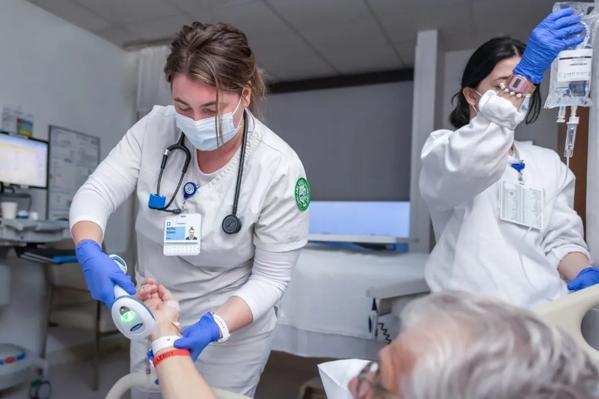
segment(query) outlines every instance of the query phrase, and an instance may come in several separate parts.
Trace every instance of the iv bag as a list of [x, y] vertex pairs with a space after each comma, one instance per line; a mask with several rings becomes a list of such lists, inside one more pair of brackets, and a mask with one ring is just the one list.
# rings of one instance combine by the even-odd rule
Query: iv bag
[[579, 106], [588, 107], [593, 105], [590, 98], [593, 50], [593, 43], [599, 17], [599, 12], [594, 3], [582, 2], [558, 2], [553, 6], [553, 11], [565, 8], [573, 8], [576, 14], [582, 17], [581, 24], [585, 27], [584, 31], [577, 35], [583, 36], [583, 42], [573, 48], [560, 52], [556, 60], [552, 63], [549, 93], [544, 108], [550, 108], [572, 106]]

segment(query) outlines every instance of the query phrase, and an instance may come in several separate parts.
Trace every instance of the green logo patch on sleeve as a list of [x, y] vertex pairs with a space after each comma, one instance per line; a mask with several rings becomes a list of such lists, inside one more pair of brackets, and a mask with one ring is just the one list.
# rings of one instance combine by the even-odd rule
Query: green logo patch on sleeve
[[297, 180], [295, 188], [295, 197], [297, 206], [300, 211], [306, 211], [309, 207], [311, 200], [311, 188], [309, 183], [306, 178], [302, 177]]

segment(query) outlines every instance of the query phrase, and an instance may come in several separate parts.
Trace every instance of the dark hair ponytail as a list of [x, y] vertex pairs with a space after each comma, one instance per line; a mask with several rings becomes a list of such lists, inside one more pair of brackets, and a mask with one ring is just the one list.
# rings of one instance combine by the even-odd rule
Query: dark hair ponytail
[[[472, 55], [467, 63], [462, 76], [460, 89], [452, 98], [452, 105], [456, 105], [450, 115], [449, 120], [454, 127], [458, 129], [466, 125], [470, 122], [470, 105], [467, 101], [463, 93], [463, 89], [467, 87], [476, 88], [493, 70], [500, 61], [517, 56], [521, 56], [526, 48], [524, 43], [508, 36], [504, 36], [491, 39], [479, 47]], [[541, 99], [539, 87], [531, 97], [529, 109], [525, 121], [526, 124], [530, 124], [536, 121], [539, 115], [541, 107]]]
[[455, 93], [451, 100], [451, 104], [454, 105], [455, 103], [455, 107], [450, 114], [449, 119], [450, 122], [454, 127], [459, 128], [468, 124], [470, 119], [470, 112], [469, 108], [470, 106], [461, 90], [459, 92]]

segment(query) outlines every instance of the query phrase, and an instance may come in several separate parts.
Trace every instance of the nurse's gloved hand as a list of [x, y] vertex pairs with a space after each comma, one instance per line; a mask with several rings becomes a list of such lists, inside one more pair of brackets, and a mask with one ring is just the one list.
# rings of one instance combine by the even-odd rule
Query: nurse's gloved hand
[[92, 240], [83, 240], [76, 246], [76, 255], [82, 269], [87, 286], [93, 298], [103, 303], [110, 308], [115, 299], [114, 294], [114, 284], [118, 285], [131, 295], [135, 294], [136, 291], [130, 277], [125, 274], [109, 256], [105, 254], [98, 243]]
[[592, 266], [584, 269], [572, 280], [568, 283], [568, 289], [571, 291], [577, 291], [591, 286], [599, 283], [599, 268]]
[[192, 359], [195, 362], [204, 348], [213, 342], [219, 340], [221, 336], [221, 332], [211, 313], [207, 313], [202, 316], [200, 320], [193, 325], [185, 329], [182, 333], [183, 337], [174, 342], [174, 347], [180, 349], [186, 349], [190, 351]]
[[539, 84], [542, 80], [545, 71], [561, 51], [577, 45], [583, 41], [583, 37], [580, 35], [573, 37], [571, 36], [581, 32], [585, 29], [580, 23], [581, 17], [577, 15], [571, 7], [553, 12], [542, 21], [532, 32], [528, 40], [526, 48], [521, 60], [513, 71], [514, 74], [522, 75], [535, 84]]

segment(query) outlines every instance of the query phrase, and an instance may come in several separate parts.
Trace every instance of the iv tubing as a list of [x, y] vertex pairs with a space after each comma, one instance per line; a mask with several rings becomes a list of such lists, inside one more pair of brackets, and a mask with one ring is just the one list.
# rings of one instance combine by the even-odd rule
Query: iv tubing
[[573, 154], [578, 123], [579, 123], [579, 118], [576, 114], [577, 110], [577, 106], [570, 106], [571, 113], [567, 123], [567, 129], [564, 150], [564, 157], [566, 158], [566, 162], [569, 168], [569, 161]]

